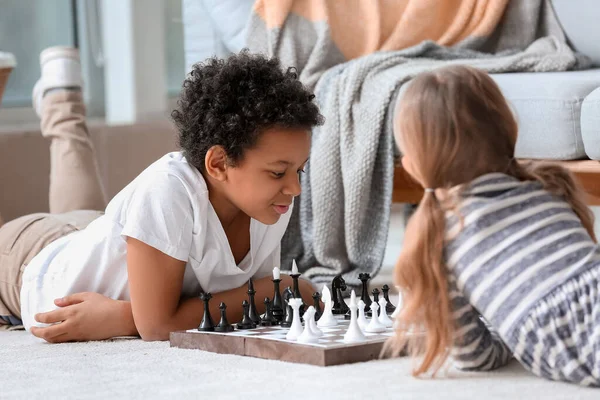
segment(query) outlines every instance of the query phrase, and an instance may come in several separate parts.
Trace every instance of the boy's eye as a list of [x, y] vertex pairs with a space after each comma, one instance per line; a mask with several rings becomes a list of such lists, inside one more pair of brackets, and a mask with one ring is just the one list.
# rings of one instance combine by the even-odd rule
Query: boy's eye
[[271, 173], [274, 177], [278, 179], [282, 178], [285, 174], [285, 172], [276, 172], [272, 171]]

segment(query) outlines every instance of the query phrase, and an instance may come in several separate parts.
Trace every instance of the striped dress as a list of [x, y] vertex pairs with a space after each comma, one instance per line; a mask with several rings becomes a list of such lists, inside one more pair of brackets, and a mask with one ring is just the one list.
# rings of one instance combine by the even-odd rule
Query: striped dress
[[510, 176], [495, 173], [483, 176], [472, 182], [465, 193], [460, 213], [463, 219], [462, 228], [457, 215], [449, 214], [447, 218], [447, 243], [444, 256], [449, 270], [449, 286], [457, 337], [451, 356], [459, 368], [470, 370], [490, 370], [506, 364], [513, 355], [528, 369], [539, 376], [591, 386], [600, 386], [600, 247], [593, 242], [579, 219], [567, 203], [543, 190], [540, 182], [521, 182]]

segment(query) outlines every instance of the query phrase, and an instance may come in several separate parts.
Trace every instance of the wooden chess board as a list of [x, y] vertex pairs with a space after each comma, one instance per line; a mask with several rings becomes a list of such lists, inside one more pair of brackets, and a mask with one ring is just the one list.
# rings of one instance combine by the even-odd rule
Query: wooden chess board
[[384, 342], [395, 334], [393, 329], [389, 328], [383, 333], [365, 333], [366, 341], [358, 343], [344, 343], [343, 338], [350, 321], [337, 316], [339, 325], [331, 328], [320, 328], [324, 334], [316, 343], [305, 344], [286, 340], [285, 336], [289, 328], [283, 328], [278, 326], [268, 327], [261, 327], [251, 330], [236, 330], [228, 333], [210, 332], [202, 332], [195, 330], [172, 332], [170, 336], [170, 347], [190, 349], [197, 349], [224, 354], [231, 354], [322, 366], [328, 366], [367, 361], [379, 358]]

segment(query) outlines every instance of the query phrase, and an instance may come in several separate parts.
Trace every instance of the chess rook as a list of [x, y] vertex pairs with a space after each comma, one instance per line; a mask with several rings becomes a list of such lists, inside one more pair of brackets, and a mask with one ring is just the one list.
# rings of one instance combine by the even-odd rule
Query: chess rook
[[299, 310], [302, 303], [301, 299], [295, 298], [289, 298], [288, 302], [292, 309], [292, 323], [290, 328], [286, 336], [286, 340], [296, 341], [303, 331], [299, 313]]

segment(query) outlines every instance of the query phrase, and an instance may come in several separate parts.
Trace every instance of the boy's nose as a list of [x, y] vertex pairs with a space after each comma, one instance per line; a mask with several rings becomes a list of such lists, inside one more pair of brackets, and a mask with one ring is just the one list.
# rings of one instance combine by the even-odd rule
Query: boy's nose
[[289, 178], [284, 187], [282, 192], [287, 195], [294, 197], [298, 196], [301, 192], [301, 187], [299, 179], [299, 175], [295, 175]]

